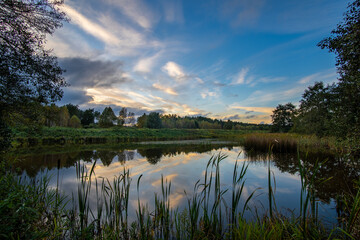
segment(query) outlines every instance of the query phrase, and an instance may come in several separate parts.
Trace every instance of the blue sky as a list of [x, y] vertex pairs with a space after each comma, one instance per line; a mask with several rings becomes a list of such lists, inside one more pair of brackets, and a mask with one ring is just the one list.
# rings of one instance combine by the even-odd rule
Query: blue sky
[[84, 108], [102, 109], [106, 106], [112, 106], [117, 114], [120, 107], [126, 107], [138, 114], [154, 111], [182, 115], [199, 115], [220, 119], [254, 123], [270, 123], [272, 110], [279, 104], [291, 102], [297, 105], [305, 89], [316, 81], [331, 83], [337, 81], [334, 55], [316, 46], [319, 41], [328, 36], [341, 20], [348, 2], [340, 0], [227, 0], [220, 1], [210, 0], [194, 0], [190, 1], [168, 0], [66, 0], [62, 9], [71, 20], [49, 37], [47, 44], [59, 58], [60, 65], [66, 69], [65, 77], [70, 86], [64, 89], [64, 96], [60, 104], [72, 103]]

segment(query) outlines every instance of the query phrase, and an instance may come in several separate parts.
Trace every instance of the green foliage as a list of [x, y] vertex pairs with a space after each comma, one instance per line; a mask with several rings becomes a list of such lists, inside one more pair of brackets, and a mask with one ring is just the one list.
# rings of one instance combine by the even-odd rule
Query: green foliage
[[344, 22], [339, 24], [336, 29], [331, 32], [331, 36], [323, 40], [318, 44], [322, 49], [326, 48], [331, 52], [336, 53], [336, 65], [340, 76], [339, 81], [335, 84], [324, 86], [323, 82], [317, 82], [306, 90], [303, 94], [299, 109], [295, 117], [293, 117], [294, 123], [293, 132], [309, 134], [315, 134], [320, 137], [325, 136], [334, 136], [346, 143], [353, 157], [360, 156], [360, 149], [359, 145], [360, 137], [360, 109], [359, 105], [360, 99], [360, 18], [360, 0], [356, 0], [349, 5], [347, 11], [344, 15]]
[[336, 114], [334, 114], [335, 110], [336, 97], [334, 91], [334, 85], [329, 86], [329, 85], [325, 87], [322, 82], [317, 82], [312, 86], [308, 87], [305, 91], [300, 102], [300, 105], [295, 118], [294, 116], [294, 126], [292, 130], [294, 132], [309, 134], [315, 134], [320, 137], [330, 135], [334, 135], [336, 132], [334, 121]]
[[284, 104], [286, 105], [279, 104], [273, 112], [272, 119], [272, 131], [275, 132], [288, 132], [293, 126], [293, 118], [296, 112], [295, 106], [291, 103]]
[[233, 128], [233, 123], [229, 120], [224, 124], [223, 129], [232, 130]]
[[27, 129], [13, 129], [15, 141], [13, 143], [14, 148], [25, 148], [31, 146], [35, 146], [61, 144], [74, 144], [78, 145], [89, 144], [95, 144], [131, 142], [161, 140], [184, 140], [210, 138], [216, 138], [233, 140], [238, 141], [242, 139], [243, 134], [258, 132], [264, 132], [266, 131], [243, 130], [232, 130], [232, 131], [217, 129], [164, 129], [132, 128], [134, 127], [120, 128], [116, 127], [110, 128], [73, 128], [55, 127], [49, 128], [45, 127], [39, 132], [34, 133], [30, 138], [27, 132]]
[[74, 115], [70, 118], [69, 123], [69, 127], [74, 128], [80, 128], [82, 127], [80, 119], [75, 115]]
[[162, 122], [160, 116], [160, 114], [155, 112], [151, 112], [147, 117], [146, 122], [146, 127], [149, 128], [154, 129], [158, 129], [162, 128]]
[[357, 149], [360, 138], [360, 109], [359, 105], [360, 99], [360, 0], [356, 0], [349, 5], [348, 8], [344, 15], [344, 21], [338, 25], [336, 29], [331, 32], [331, 36], [321, 41], [318, 45], [323, 49], [325, 48], [336, 54], [336, 64], [339, 75], [340, 73], [339, 81], [335, 88], [336, 98], [334, 115], [338, 116], [334, 120], [337, 130], [337, 136], [343, 138], [348, 138], [353, 140], [350, 147], [354, 149], [354, 154], [360, 155], [360, 151]]
[[45, 126], [51, 127], [58, 126], [63, 127], [67, 127], [69, 123], [70, 117], [70, 116], [69, 112], [66, 106], [60, 107], [59, 107], [54, 104], [50, 104], [52, 105], [47, 105], [43, 107], [39, 106], [39, 108], [43, 108], [43, 115], [45, 123]]
[[94, 124], [95, 116], [95, 114], [94, 109], [88, 109], [84, 111], [83, 111], [81, 120], [81, 124], [84, 126], [88, 126], [92, 124]]
[[122, 126], [125, 124], [125, 121], [128, 115], [127, 114], [127, 109], [124, 107], [120, 110], [119, 115], [117, 122], [117, 125]]
[[[60, 219], [59, 212], [65, 213], [64, 209], [65, 205], [65, 198], [61, 196], [55, 191], [53, 191], [48, 187], [49, 179], [46, 177], [32, 181], [18, 177], [14, 174], [8, 172], [0, 176], [0, 239], [36, 239], [61, 237], [59, 230], [56, 226]], [[3, 163], [0, 169], [3, 170]]]
[[[167, 114], [163, 115], [160, 115], [161, 123], [162, 128], [181, 129], [215, 129], [238, 130], [269, 130], [271, 125], [261, 124], [253, 124], [238, 122], [234, 122], [230, 120], [226, 121], [216, 119], [212, 119], [200, 116], [194, 117], [184, 116], [186, 117], [181, 117], [174, 114]], [[138, 118], [137, 127], [142, 128], [147, 127], [148, 115], [144, 114]]]
[[131, 112], [130, 113], [129, 111], [128, 115], [127, 119], [128, 117], [128, 123], [131, 125], [129, 126], [134, 126], [135, 122], [135, 113]]
[[44, 110], [42, 106], [39, 102], [34, 101], [30, 101], [17, 106], [16, 110], [10, 111], [4, 117], [6, 124], [14, 128], [19, 128], [26, 129], [27, 135], [30, 136], [40, 132], [45, 123]]
[[111, 107], [106, 107], [103, 111], [99, 118], [99, 123], [100, 127], [109, 128], [107, 127], [112, 127], [114, 125], [114, 121], [117, 119]]
[[62, 106], [61, 108], [60, 106], [58, 117], [58, 126], [63, 127], [64, 127], [68, 126], [70, 118], [70, 115], [66, 106]]
[[[62, 21], [66, 20], [65, 14], [60, 11], [59, 7], [63, 1], [29, 1], [7, 0], [5, 1], [0, 1], [0, 37], [1, 41], [0, 50], [0, 105], [1, 131], [6, 132], [9, 125], [22, 123], [29, 126], [30, 124], [33, 126], [32, 130], [38, 130], [42, 122], [35, 115], [39, 109], [26, 108], [34, 103], [45, 103], [58, 100], [62, 97], [62, 91], [61, 87], [67, 86], [62, 75], [63, 71], [58, 65], [56, 57], [51, 55], [51, 51], [45, 49], [45, 42], [46, 35], [50, 35], [58, 28], [62, 26]], [[1, 141], [5, 143], [11, 141], [9, 134], [4, 134]], [[15, 117], [15, 123], [8, 120], [12, 117]], [[2, 144], [3, 147], [7, 144]]]
[[43, 103], [59, 100], [62, 95], [61, 87], [66, 85], [62, 74], [63, 70], [58, 65], [56, 57], [52, 56], [50, 51], [45, 49], [45, 39], [47, 34], [51, 35], [56, 29], [62, 26], [62, 21], [66, 20], [64, 15], [59, 8], [63, 1], [28, 1], [8, 0], [0, 2], [0, 38], [2, 39], [0, 49], [0, 78], [1, 82], [0, 87], [0, 108], [2, 109], [29, 101], [35, 101]]
[[[0, 153], [1, 155], [3, 151], [9, 148], [10, 148], [11, 144], [11, 140], [13, 135], [11, 130], [8, 126], [4, 121], [1, 115], [0, 116]], [[1, 158], [0, 160], [1, 162]]]
[[78, 105], [74, 105], [70, 103], [71, 104], [67, 104], [65, 105], [67, 108], [70, 116], [74, 116], [74, 115], [78, 117], [80, 120], [82, 117], [83, 112], [81, 109], [80, 110]]
[[[74, 105], [70, 103], [70, 104], [63, 106], [67, 108], [70, 116], [76, 116], [81, 120], [81, 124], [84, 126], [87, 126], [94, 123], [95, 117], [97, 116], [94, 110], [90, 108], [84, 111], [80, 109], [78, 105]], [[101, 114], [98, 114], [98, 118], [100, 115]]]
[[137, 122], [137, 127], [141, 128], [145, 128], [146, 126], [147, 119], [147, 115], [144, 113], [142, 116], [138, 117]]

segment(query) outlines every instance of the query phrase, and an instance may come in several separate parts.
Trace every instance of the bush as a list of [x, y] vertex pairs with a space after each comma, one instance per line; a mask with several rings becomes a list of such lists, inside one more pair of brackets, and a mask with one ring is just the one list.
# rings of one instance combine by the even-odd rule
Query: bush
[[75, 115], [73, 115], [70, 120], [69, 122], [69, 126], [73, 128], [80, 128], [82, 127], [80, 119]]

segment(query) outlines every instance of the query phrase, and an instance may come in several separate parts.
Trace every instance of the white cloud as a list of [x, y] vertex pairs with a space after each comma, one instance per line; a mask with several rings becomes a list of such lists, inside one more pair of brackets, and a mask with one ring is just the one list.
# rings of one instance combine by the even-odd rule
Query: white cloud
[[72, 23], [80, 27], [85, 32], [96, 38], [105, 44], [105, 49], [108, 55], [127, 56], [132, 56], [140, 54], [142, 49], [151, 49], [160, 47], [163, 45], [159, 41], [149, 38], [147, 32], [143, 32], [139, 31], [134, 28], [123, 23], [120, 24], [112, 15], [98, 15], [94, 12], [91, 20], [81, 13], [65, 3], [62, 8], [70, 18]]
[[150, 57], [142, 58], [137, 62], [133, 69], [135, 71], [140, 72], [147, 73], [151, 72], [154, 66], [157, 62], [161, 55], [161, 53], [158, 53]]
[[142, 49], [149, 49], [160, 48], [162, 45], [162, 43], [156, 40], [152, 40], [146, 36], [143, 32], [140, 32], [124, 24], [121, 24], [113, 19], [112, 16], [104, 15], [99, 18], [99, 21], [105, 26], [111, 26], [111, 32], [113, 32], [118, 39], [118, 41], [116, 44], [112, 44], [108, 46], [108, 51], [112, 54], [120, 55], [124, 56], [129, 55], [136, 55], [140, 54]]
[[90, 20], [80, 13], [73, 8], [68, 5], [64, 4], [61, 8], [65, 11], [66, 14], [70, 17], [71, 21], [80, 27], [85, 31], [95, 37], [104, 42], [108, 44], [116, 45], [119, 41], [119, 39], [106, 29], [98, 24]]
[[213, 92], [209, 91], [205, 90], [207, 91], [203, 91], [201, 94], [201, 97], [204, 99], [208, 97], [218, 97], [218, 96], [217, 92]]
[[[55, 32], [54, 34], [47, 37], [46, 48], [53, 49], [54, 53], [57, 57], [63, 58], [70, 57], [82, 57], [91, 58], [98, 54], [95, 49], [91, 48], [90, 46], [83, 37], [71, 28], [62, 28]], [[71, 39], [68, 37], [71, 36]]]
[[175, 63], [176, 62], [168, 61], [162, 68], [162, 70], [166, 73], [172, 78], [179, 82], [181, 82], [186, 76], [186, 75], [181, 66]]

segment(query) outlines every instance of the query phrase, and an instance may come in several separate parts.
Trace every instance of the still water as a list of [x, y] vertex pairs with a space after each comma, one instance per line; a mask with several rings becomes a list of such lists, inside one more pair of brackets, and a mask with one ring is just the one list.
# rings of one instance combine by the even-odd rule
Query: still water
[[[246, 218], [253, 218], [256, 212], [261, 215], [268, 211], [268, 166], [272, 172], [272, 183], [275, 191], [276, 209], [285, 215], [299, 214], [301, 185], [298, 169], [299, 164], [298, 157], [293, 154], [280, 154], [269, 156], [252, 152], [247, 152], [240, 146], [234, 143], [217, 141], [177, 141], [175, 142], [146, 142], [134, 145], [123, 145], [108, 147], [91, 147], [72, 149], [57, 149], [36, 151], [16, 156], [19, 160], [17, 166], [21, 174], [30, 178], [39, 177], [46, 174], [51, 176], [50, 187], [58, 186], [62, 192], [76, 199], [78, 188], [78, 181], [76, 177], [76, 165], [83, 165], [90, 170], [95, 160], [95, 177], [100, 181], [107, 179], [111, 180], [123, 172], [124, 168], [129, 169], [132, 180], [130, 190], [129, 213], [130, 219], [135, 220], [135, 209], [137, 209], [138, 199], [151, 210], [154, 205], [154, 193], [161, 194], [161, 177], [171, 182], [170, 204], [173, 209], [185, 209], [188, 200], [194, 192], [194, 187], [197, 181], [203, 182], [206, 165], [212, 156], [220, 153], [228, 156], [220, 163], [221, 189], [230, 189], [224, 197], [229, 206], [231, 199], [232, 176], [235, 162], [249, 165], [245, 176], [246, 180], [244, 192], [242, 196], [243, 202], [254, 190], [256, 192], [250, 204], [250, 208], [246, 213]], [[328, 179], [325, 183], [316, 186], [319, 206], [319, 215], [325, 224], [335, 224], [337, 215], [336, 210], [335, 196], [351, 188], [352, 181], [359, 176], [359, 172], [340, 159], [332, 158], [322, 165], [317, 175], [317, 180]], [[312, 169], [318, 156], [301, 157], [303, 164], [307, 169]], [[96, 192], [93, 188], [90, 199], [90, 206], [96, 206]], [[138, 179], [141, 175], [139, 196], [136, 187]]]

